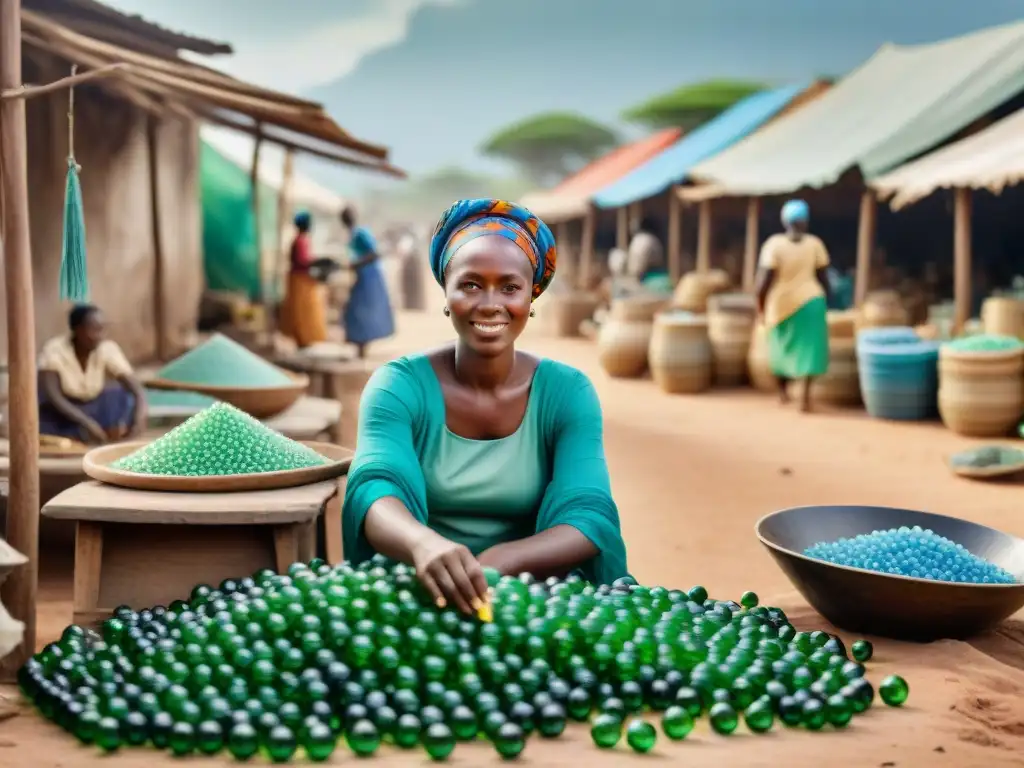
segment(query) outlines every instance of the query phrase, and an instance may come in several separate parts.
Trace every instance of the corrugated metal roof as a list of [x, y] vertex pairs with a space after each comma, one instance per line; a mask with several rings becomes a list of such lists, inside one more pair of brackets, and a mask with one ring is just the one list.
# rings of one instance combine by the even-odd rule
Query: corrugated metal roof
[[683, 132], [677, 128], [669, 128], [657, 132], [635, 142], [618, 147], [564, 180], [552, 189], [533, 193], [524, 197], [521, 203], [546, 222], [550, 223], [583, 216], [586, 212], [590, 197], [594, 192], [620, 178], [676, 142]]
[[911, 46], [884, 45], [872, 58], [811, 104], [786, 116], [720, 154], [692, 168], [691, 176], [711, 183], [729, 194], [744, 195], [782, 194], [804, 187], [822, 187], [836, 182], [845, 171], [857, 167], [870, 179], [941, 143], [979, 117], [1024, 90], [1024, 21], [932, 44]]
[[904, 165], [872, 182], [872, 186], [884, 197], [893, 196], [890, 207], [898, 209], [925, 197], [938, 189], [963, 187], [988, 189], [997, 193], [1006, 187], [1024, 180], [1024, 108], [981, 131], [933, 153]]
[[613, 183], [599, 190], [593, 197], [594, 203], [603, 208], [615, 208], [659, 194], [675, 184], [683, 182], [694, 165], [724, 150], [759, 128], [776, 115], [809, 86], [804, 84], [787, 86], [754, 94], [742, 100]]

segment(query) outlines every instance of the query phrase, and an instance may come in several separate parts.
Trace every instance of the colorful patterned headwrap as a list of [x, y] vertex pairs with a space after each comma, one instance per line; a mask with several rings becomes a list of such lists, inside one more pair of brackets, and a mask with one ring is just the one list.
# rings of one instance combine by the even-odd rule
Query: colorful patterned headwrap
[[529, 259], [534, 268], [533, 299], [539, 297], [549, 285], [554, 274], [557, 260], [555, 238], [547, 225], [525, 208], [510, 202], [492, 199], [458, 200], [442, 215], [435, 229], [430, 246], [430, 266], [435, 279], [443, 287], [445, 271], [457, 249], [475, 238], [487, 235], [497, 235], [515, 242]]
[[810, 214], [808, 205], [805, 201], [798, 199], [788, 200], [783, 206], [781, 213], [782, 224], [787, 226], [799, 221], [799, 222], [808, 223]]

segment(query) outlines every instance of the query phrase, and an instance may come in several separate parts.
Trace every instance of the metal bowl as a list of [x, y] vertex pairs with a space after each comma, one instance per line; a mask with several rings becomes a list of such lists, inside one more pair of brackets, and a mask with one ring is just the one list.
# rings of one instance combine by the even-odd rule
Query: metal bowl
[[814, 544], [905, 526], [921, 526], [964, 546], [970, 552], [1011, 572], [1019, 581], [1024, 580], [1024, 541], [991, 528], [948, 516], [897, 508], [862, 506], [808, 506], [777, 511], [759, 519], [755, 530], [761, 541], [797, 589], [818, 612], [836, 626], [852, 632], [904, 640], [927, 642], [944, 638], [965, 639], [993, 627], [1024, 606], [1024, 583], [1008, 585], [954, 583], [885, 574], [830, 563], [802, 555], [805, 549]]

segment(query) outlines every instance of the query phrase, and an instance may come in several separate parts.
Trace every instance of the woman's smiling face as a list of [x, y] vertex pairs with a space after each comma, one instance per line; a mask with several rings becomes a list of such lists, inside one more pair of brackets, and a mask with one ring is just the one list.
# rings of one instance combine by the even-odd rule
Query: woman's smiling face
[[467, 347], [483, 357], [497, 356], [512, 346], [525, 327], [531, 308], [533, 292], [533, 267], [529, 259], [513, 241], [499, 235], [484, 235], [473, 239], [461, 246], [452, 257], [445, 274], [445, 294], [453, 325], [460, 338]]

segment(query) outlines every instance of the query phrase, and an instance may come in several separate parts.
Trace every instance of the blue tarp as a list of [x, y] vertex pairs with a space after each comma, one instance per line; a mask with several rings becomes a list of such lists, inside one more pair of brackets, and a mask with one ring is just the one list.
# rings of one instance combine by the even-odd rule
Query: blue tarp
[[809, 84], [782, 87], [754, 94], [742, 100], [615, 182], [602, 189], [594, 195], [593, 202], [600, 208], [617, 208], [662, 193], [673, 185], [684, 181], [692, 167], [728, 148], [755, 131], [784, 108], [796, 97], [808, 88]]

